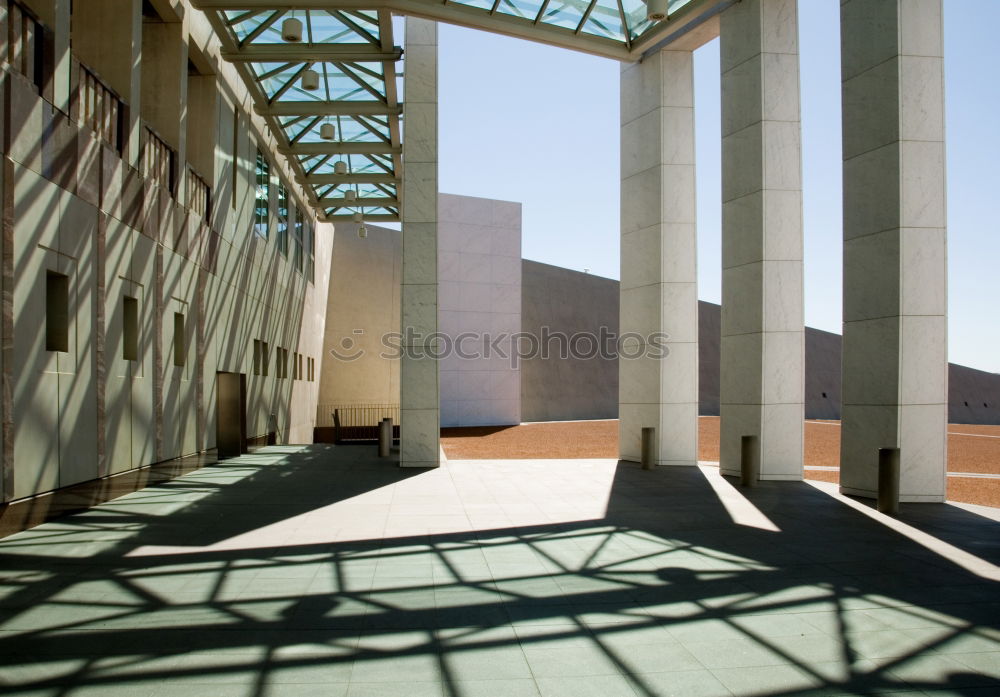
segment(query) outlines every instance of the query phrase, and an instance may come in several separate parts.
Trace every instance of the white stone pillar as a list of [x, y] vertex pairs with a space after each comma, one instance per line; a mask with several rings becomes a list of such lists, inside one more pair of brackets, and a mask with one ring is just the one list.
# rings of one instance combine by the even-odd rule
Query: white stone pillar
[[[689, 50], [665, 50], [621, 69], [621, 256], [620, 335], [626, 337], [620, 346], [619, 375], [620, 458], [638, 462], [642, 427], [656, 427], [657, 465], [696, 465], [698, 457], [698, 301], [697, 297], [693, 72], [693, 53]], [[647, 354], [659, 350], [647, 342], [656, 332], [668, 335], [663, 345], [670, 353], [661, 359]], [[641, 358], [625, 357], [643, 353]]]
[[876, 497], [878, 448], [899, 447], [901, 456], [900, 501], [943, 501], [945, 496], [947, 392], [946, 237], [943, 80], [942, 0], [899, 0], [888, 2], [847, 0], [841, 3], [844, 188], [844, 311], [841, 492]]
[[400, 434], [400, 465], [406, 467], [435, 467], [440, 465], [439, 366], [434, 354], [433, 335], [437, 332], [438, 298], [437, 260], [438, 131], [437, 120], [437, 24], [432, 21], [407, 16], [405, 23], [405, 64], [403, 134], [402, 279], [402, 329], [404, 336], [400, 372], [401, 429]]
[[804, 399], [803, 250], [800, 128], [796, 0], [744, 0], [725, 11], [720, 19], [722, 90], [722, 292], [720, 397], [721, 419], [720, 457], [723, 474], [739, 474], [742, 436], [757, 436], [761, 479], [792, 480], [802, 479]]

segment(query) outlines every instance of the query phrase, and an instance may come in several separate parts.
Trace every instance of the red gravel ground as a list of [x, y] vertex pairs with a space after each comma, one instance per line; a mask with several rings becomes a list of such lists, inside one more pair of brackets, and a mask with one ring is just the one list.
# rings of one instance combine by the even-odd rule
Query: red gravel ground
[[[447, 457], [455, 459], [509, 459], [616, 458], [618, 453], [618, 420], [535, 423], [509, 427], [442, 428], [442, 445]], [[980, 426], [953, 424], [949, 426], [948, 472], [1000, 475], [1000, 426]], [[805, 466], [839, 467], [840, 439], [840, 421], [806, 421], [805, 426]], [[1000, 507], [1000, 479], [948, 476], [948, 500]], [[710, 461], [719, 461], [719, 417], [699, 417], [699, 459]], [[809, 479], [839, 482], [839, 471], [807, 470], [804, 475]]]

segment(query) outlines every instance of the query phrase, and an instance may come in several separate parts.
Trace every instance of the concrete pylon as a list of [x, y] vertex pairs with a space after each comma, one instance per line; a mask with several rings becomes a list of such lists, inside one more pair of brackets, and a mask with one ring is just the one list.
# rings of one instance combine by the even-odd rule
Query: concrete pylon
[[843, 391], [841, 458], [841, 492], [874, 498], [877, 492], [879, 449], [898, 448], [900, 461], [899, 501], [941, 501], [945, 500], [947, 403], [947, 321], [946, 234], [942, 0], [913, 0], [882, 2], [847, 0], [841, 3], [844, 188], [844, 272]]
[[697, 465], [698, 448], [698, 301], [697, 297], [693, 69], [692, 50], [663, 50], [621, 70], [621, 256], [619, 388], [620, 458], [639, 462], [642, 427], [656, 428], [655, 460], [658, 465]]
[[400, 465], [404, 467], [437, 467], [440, 463], [440, 423], [439, 364], [434, 356], [432, 336], [437, 332], [438, 314], [437, 244], [438, 146], [437, 105], [437, 23], [408, 16], [405, 21], [406, 73], [404, 102], [406, 106], [403, 146], [402, 267], [401, 305], [403, 340], [400, 375]]
[[721, 422], [720, 465], [724, 474], [740, 475], [742, 437], [755, 437], [761, 480], [800, 480], [803, 472], [804, 377], [803, 246], [797, 25], [796, 0], [745, 0], [724, 11], [720, 18], [722, 89], [722, 293], [720, 401]]

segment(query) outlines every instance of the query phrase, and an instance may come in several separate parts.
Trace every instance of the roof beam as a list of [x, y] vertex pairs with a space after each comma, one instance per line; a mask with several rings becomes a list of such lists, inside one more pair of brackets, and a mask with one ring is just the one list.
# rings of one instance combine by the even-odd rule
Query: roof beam
[[304, 179], [303, 183], [307, 185], [325, 185], [358, 184], [368, 183], [399, 184], [400, 178], [391, 174], [369, 173], [355, 173], [342, 175], [332, 174], [318, 174], [309, 176]]
[[225, 10], [284, 9], [288, 10], [295, 9], [299, 10], [306, 9], [371, 9], [386, 5], [388, 0], [192, 0], [195, 7], [204, 10]]
[[351, 209], [388, 207], [397, 208], [400, 204], [397, 198], [381, 197], [375, 197], [359, 198], [352, 201], [349, 201], [342, 197], [330, 197], [319, 199], [319, 206], [326, 209], [333, 208], [347, 208]]
[[[655, 24], [632, 42], [628, 61], [636, 62], [658, 51], [669, 47], [681, 50], [693, 50], [718, 35], [717, 15], [740, 0], [693, 0], [669, 16], [668, 20]], [[715, 23], [710, 22], [715, 17]]]
[[342, 101], [282, 101], [267, 106], [255, 105], [255, 113], [264, 116], [314, 116], [337, 115], [351, 116], [356, 115], [399, 115], [403, 109], [399, 106], [390, 106], [382, 102], [370, 101]]
[[[391, 214], [366, 214], [363, 216], [364, 222], [400, 222], [400, 216]], [[353, 214], [328, 214], [324, 217], [326, 221], [335, 223], [342, 222], [354, 222]]]
[[379, 62], [400, 60], [404, 50], [398, 46], [386, 50], [367, 44], [315, 44], [311, 45], [287, 44], [256, 44], [237, 50], [221, 50], [221, 57], [226, 60], [236, 62], [325, 62]]
[[581, 33], [577, 35], [573, 29], [540, 23], [535, 24], [533, 20], [500, 13], [490, 15], [489, 10], [451, 3], [439, 3], [422, 0], [192, 0], [197, 8], [210, 10], [295, 9], [313, 9], [336, 10], [359, 9], [375, 10], [386, 9], [396, 13], [428, 19], [520, 38], [618, 60], [630, 60], [629, 52], [622, 41]]
[[453, 3], [429, 3], [424, 0], [385, 0], [394, 12], [486, 31], [618, 60], [627, 60], [629, 53], [622, 41], [582, 33], [576, 34], [574, 29], [541, 23], [536, 24], [533, 20], [500, 13], [491, 15], [488, 9], [481, 9]]
[[395, 147], [383, 142], [324, 142], [318, 143], [313, 142], [294, 145], [290, 147], [279, 147], [279, 151], [287, 155], [302, 155], [300, 156], [335, 154], [383, 154], [387, 155], [401, 153], [401, 147]]

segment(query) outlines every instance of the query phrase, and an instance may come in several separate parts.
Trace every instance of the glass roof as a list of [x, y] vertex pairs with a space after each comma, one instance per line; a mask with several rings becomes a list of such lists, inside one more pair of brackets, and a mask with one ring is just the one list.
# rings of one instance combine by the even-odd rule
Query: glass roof
[[[646, 4], [641, 0], [448, 0], [454, 4], [487, 11], [491, 14], [507, 15], [524, 19], [545, 26], [558, 27], [576, 32], [627, 43], [639, 37], [655, 25], [647, 19]], [[668, 13], [673, 14], [696, 0], [669, 0]]]
[[379, 41], [379, 24], [377, 12], [373, 10], [353, 10], [349, 11], [268, 9], [264, 10], [249, 10], [225, 11], [224, 15], [238, 43], [243, 44], [249, 36], [254, 44], [284, 44], [279, 19], [294, 18], [303, 22], [303, 42], [308, 44], [329, 43], [354, 43], [363, 35], [373, 42]]
[[[233, 62], [251, 91], [257, 111], [266, 119], [316, 209], [329, 220], [352, 220], [357, 211], [374, 220], [398, 221], [400, 210], [399, 184], [402, 176], [402, 112], [399, 97], [402, 93], [402, 50], [393, 43], [392, 14], [409, 14], [486, 29], [624, 60], [635, 60], [677, 25], [670, 22], [680, 10], [687, 16], [719, 0], [668, 0], [668, 21], [657, 23], [648, 21], [645, 0], [390, 0], [370, 9], [291, 8], [292, 2], [249, 0], [247, 9], [204, 10], [222, 42], [223, 56]], [[301, 23], [301, 40], [288, 42], [283, 36], [284, 23], [291, 18]], [[207, 6], [239, 7], [220, 0], [203, 0]]]
[[[312, 204], [329, 219], [352, 219], [355, 211], [377, 220], [399, 220], [398, 181], [401, 175], [400, 112], [397, 100], [397, 62], [402, 52], [392, 46], [391, 17], [376, 10], [290, 9], [276, 5], [273, 9], [224, 10], [208, 17], [224, 29], [223, 43], [249, 83], [259, 111], [265, 115], [283, 143], [283, 149], [312, 196]], [[302, 22], [302, 41], [290, 42], [283, 39], [283, 23], [290, 18]], [[341, 161], [346, 167], [346, 174], [336, 172]], [[352, 190], [354, 200], [344, 198]], [[315, 76], [315, 86], [306, 80]]]

